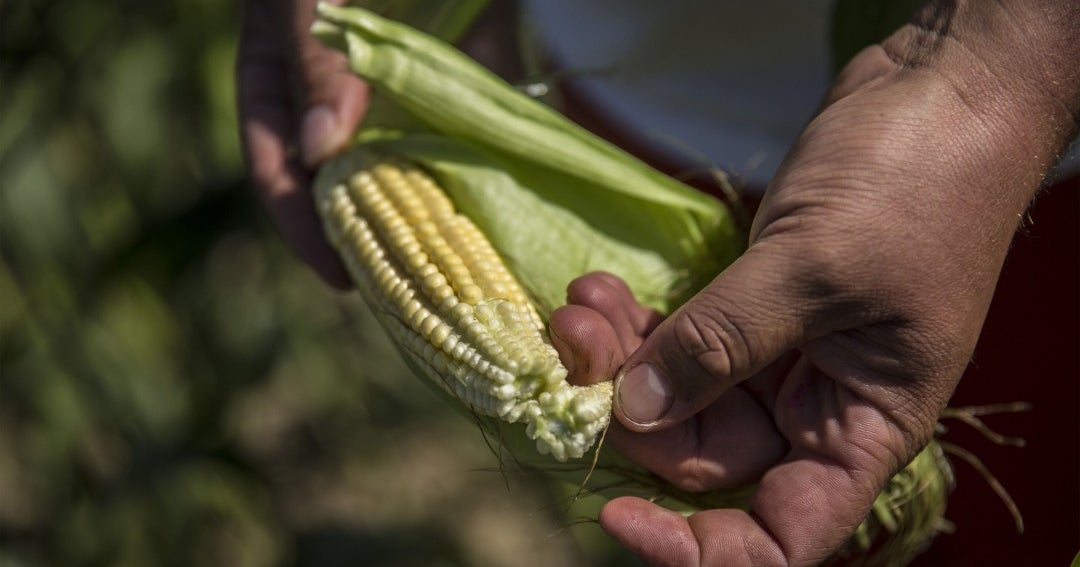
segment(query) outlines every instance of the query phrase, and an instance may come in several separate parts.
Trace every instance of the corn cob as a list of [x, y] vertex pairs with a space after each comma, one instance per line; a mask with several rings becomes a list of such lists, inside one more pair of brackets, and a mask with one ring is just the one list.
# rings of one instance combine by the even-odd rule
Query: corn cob
[[[553, 378], [564, 371], [537, 362], [533, 374], [521, 374], [522, 362], [490, 353], [450, 311], [439, 311], [440, 295], [418, 297], [416, 279], [396, 292], [381, 286], [375, 274], [384, 259], [399, 272], [386, 280], [397, 282], [408, 264], [389, 252], [392, 247], [365, 216], [368, 236], [358, 236], [363, 208], [350, 194], [354, 173], [375, 166], [357, 166], [349, 155], [362, 150], [405, 157], [443, 181], [458, 209], [471, 216], [504, 256], [543, 313], [562, 305], [568, 280], [587, 271], [604, 270], [620, 274], [639, 299], [664, 313], [671, 312], [738, 255], [745, 243], [725, 208], [605, 143], [501, 81], [452, 48], [369, 11], [320, 3], [313, 35], [348, 54], [351, 69], [374, 86], [385, 111], [357, 135], [358, 147], [323, 168], [316, 188], [330, 238], [341, 251], [362, 291], [381, 290], [367, 297], [422, 373], [480, 414], [526, 423], [541, 452], [550, 452], [560, 459], [582, 455], [607, 423], [611, 393], [609, 381], [596, 390], [573, 388]], [[843, 561], [866, 565], [905, 565], [939, 530], [952, 477], [936, 443], [930, 445], [888, 484], [852, 540], [841, 552]], [[587, 473], [591, 493], [609, 497], [635, 493], [681, 512], [745, 506], [755, 487], [691, 494], [679, 490], [610, 451], [601, 451]], [[450, 326], [445, 339], [434, 321], [429, 335], [415, 313], [404, 308], [413, 299]], [[541, 470], [577, 484], [584, 469], [541, 463]], [[431, 253], [460, 304], [466, 300], [447, 263]], [[485, 300], [496, 312], [507, 298], [479, 285], [482, 297], [473, 307], [473, 316]], [[503, 391], [490, 378], [492, 363], [516, 378]], [[468, 342], [478, 358], [467, 360], [446, 345], [453, 340]], [[363, 238], [379, 240], [379, 252], [364, 252]]]
[[414, 165], [396, 159], [363, 160], [338, 183], [318, 183], [317, 198], [329, 242], [338, 250], [353, 278], [399, 343], [433, 377], [436, 384], [477, 413], [510, 423], [524, 422], [539, 451], [552, 454], [559, 461], [583, 456], [609, 422], [611, 383], [587, 387], [572, 386], [565, 381], [567, 371], [546, 339], [544, 324], [522, 288], [484, 236], [468, 218], [456, 212], [452, 203], [433, 179]]

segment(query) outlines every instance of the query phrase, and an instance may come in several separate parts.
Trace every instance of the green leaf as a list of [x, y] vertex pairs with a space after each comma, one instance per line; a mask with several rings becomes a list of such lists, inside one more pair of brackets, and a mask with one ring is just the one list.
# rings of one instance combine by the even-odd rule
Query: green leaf
[[413, 28], [450, 43], [454, 42], [464, 34], [475, 19], [489, 5], [489, 0], [456, 0], [450, 3], [443, 0], [365, 0], [357, 5], [390, 19], [405, 23]]
[[[313, 34], [347, 52], [351, 68], [428, 130], [484, 156], [528, 191], [505, 191], [478, 181], [452, 183], [455, 201], [491, 238], [495, 246], [509, 258], [528, 258], [534, 269], [556, 274], [539, 295], [549, 296], [551, 286], [565, 286], [565, 272], [584, 273], [598, 254], [616, 274], [636, 280], [639, 296], [665, 311], [686, 299], [734, 259], [743, 248], [743, 239], [724, 204], [658, 171], [589, 132], [543, 104], [530, 99], [451, 46], [408, 27], [360, 9], [321, 4]], [[422, 139], [406, 136], [395, 143], [402, 156], [423, 162], [423, 155], [434, 148]], [[550, 260], [529, 247], [516, 244], [523, 239], [543, 239], [563, 252]], [[535, 200], [545, 204], [544, 214], [519, 214], [523, 211], [540, 210]], [[583, 231], [566, 227], [588, 226], [590, 237], [579, 237]], [[439, 159], [445, 176], [448, 169], [445, 152]], [[566, 258], [586, 259], [573, 265]]]

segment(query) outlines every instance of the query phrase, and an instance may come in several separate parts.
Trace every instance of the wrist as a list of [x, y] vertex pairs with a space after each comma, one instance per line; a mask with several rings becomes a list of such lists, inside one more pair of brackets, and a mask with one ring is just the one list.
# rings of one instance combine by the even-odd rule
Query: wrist
[[1080, 5], [1073, 0], [1026, 0], [987, 2], [982, 0], [930, 1], [914, 19], [883, 42], [882, 49], [902, 71], [930, 75], [943, 82], [957, 105], [964, 108], [981, 143], [989, 145], [997, 160], [1012, 171], [997, 183], [1007, 183], [1026, 204], [1080, 126], [1080, 68], [1075, 62], [1080, 59]]

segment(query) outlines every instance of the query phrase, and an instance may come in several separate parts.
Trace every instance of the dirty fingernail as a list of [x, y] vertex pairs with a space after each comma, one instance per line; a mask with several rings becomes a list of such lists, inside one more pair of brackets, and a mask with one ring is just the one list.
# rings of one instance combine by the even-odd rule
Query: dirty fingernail
[[657, 421], [665, 415], [672, 405], [674, 397], [669, 380], [655, 369], [651, 364], [643, 363], [634, 367], [621, 377], [617, 386], [618, 405], [624, 416], [632, 421], [643, 425]]

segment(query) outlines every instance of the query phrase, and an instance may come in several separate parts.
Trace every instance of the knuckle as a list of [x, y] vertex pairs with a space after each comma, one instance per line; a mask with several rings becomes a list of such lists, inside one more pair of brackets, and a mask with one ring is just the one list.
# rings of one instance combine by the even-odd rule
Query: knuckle
[[610, 293], [608, 284], [603, 280], [592, 275], [587, 275], [573, 280], [569, 285], [567, 291], [567, 298], [570, 303], [587, 307], [597, 310], [607, 305], [610, 301]]
[[676, 315], [674, 326], [676, 340], [684, 356], [697, 362], [710, 376], [723, 385], [729, 385], [734, 375], [748, 366], [747, 362], [750, 357], [750, 346], [745, 334], [732, 318], [719, 311], [703, 313], [686, 310]]

